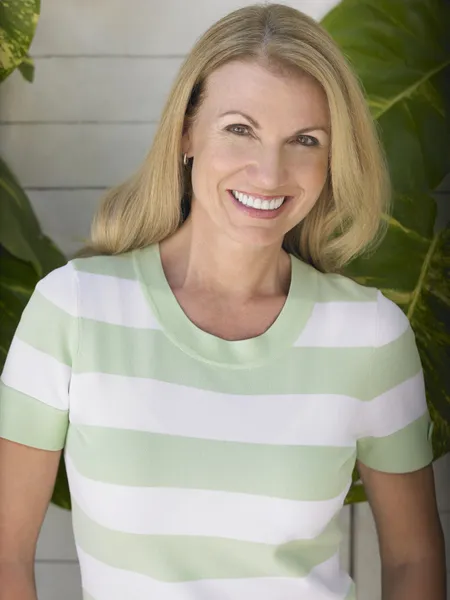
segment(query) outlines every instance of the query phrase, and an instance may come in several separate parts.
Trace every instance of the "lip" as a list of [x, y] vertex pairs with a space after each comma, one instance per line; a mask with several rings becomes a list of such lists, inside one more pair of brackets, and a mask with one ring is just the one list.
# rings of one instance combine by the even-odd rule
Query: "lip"
[[[284, 202], [278, 209], [268, 210], [262, 210], [247, 206], [238, 201], [234, 196], [231, 190], [227, 190], [230, 197], [237, 209], [238, 209], [248, 216], [253, 218], [264, 219], [273, 219], [278, 217], [285, 209], [286, 204], [289, 204], [291, 197], [286, 195]], [[272, 197], [265, 197], [265, 199], [279, 198], [281, 196], [274, 196]], [[258, 197], [262, 198], [261, 196]]]

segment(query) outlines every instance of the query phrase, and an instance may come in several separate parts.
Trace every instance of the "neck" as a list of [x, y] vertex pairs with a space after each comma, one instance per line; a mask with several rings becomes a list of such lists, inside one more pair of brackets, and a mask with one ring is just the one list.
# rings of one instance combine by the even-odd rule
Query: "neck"
[[167, 279], [172, 289], [195, 293], [203, 292], [226, 299], [243, 302], [256, 298], [287, 295], [290, 279], [290, 258], [281, 248], [280, 244], [270, 246], [256, 247], [242, 244], [231, 239], [212, 228], [199, 231], [192, 219], [188, 219], [174, 235], [162, 242], [160, 246], [162, 262]]

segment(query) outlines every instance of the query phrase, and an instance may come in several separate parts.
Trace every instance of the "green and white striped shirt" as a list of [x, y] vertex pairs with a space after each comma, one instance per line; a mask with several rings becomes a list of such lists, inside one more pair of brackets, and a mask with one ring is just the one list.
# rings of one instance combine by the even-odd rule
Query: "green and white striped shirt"
[[226, 341], [200, 330], [187, 318], [169, 287], [162, 268], [158, 244], [123, 255], [76, 259], [49, 274], [39, 283], [20, 321], [2, 376], [0, 403], [0, 436], [38, 449], [64, 450], [73, 506], [73, 522], [85, 600], [353, 600], [356, 596], [351, 578], [339, 566], [340, 525], [338, 521], [356, 459], [374, 469], [395, 473], [414, 471], [431, 463], [430, 419], [426, 404], [422, 370], [412, 330], [403, 312], [376, 289], [363, 287], [343, 276], [321, 273], [292, 256], [292, 280], [287, 300], [276, 322], [261, 336], [243, 341]]

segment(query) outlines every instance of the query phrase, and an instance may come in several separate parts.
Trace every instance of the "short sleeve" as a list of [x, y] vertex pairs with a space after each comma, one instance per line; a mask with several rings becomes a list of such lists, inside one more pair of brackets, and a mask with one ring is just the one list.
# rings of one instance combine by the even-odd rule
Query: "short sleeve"
[[380, 471], [394, 473], [403, 473], [415, 471], [429, 465], [433, 459], [431, 435], [433, 426], [427, 406], [422, 366], [414, 334], [407, 317], [397, 305], [378, 292], [377, 301], [377, 322], [369, 383], [368, 400], [362, 402], [357, 445], [357, 459], [369, 467]]
[[69, 394], [73, 358], [77, 350], [78, 335], [76, 274], [71, 262], [53, 271], [39, 282], [22, 314], [8, 353], [0, 381], [0, 437], [32, 447], [49, 450], [61, 450], [64, 445], [68, 426]]

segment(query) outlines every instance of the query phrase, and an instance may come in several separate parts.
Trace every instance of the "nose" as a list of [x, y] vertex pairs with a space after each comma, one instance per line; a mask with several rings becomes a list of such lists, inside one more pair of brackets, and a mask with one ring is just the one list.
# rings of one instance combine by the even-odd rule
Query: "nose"
[[282, 149], [278, 148], [262, 148], [260, 147], [254, 161], [248, 167], [248, 173], [249, 181], [258, 189], [262, 191], [270, 191], [278, 189], [286, 183], [287, 179], [287, 167], [285, 158]]

